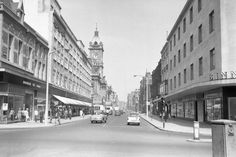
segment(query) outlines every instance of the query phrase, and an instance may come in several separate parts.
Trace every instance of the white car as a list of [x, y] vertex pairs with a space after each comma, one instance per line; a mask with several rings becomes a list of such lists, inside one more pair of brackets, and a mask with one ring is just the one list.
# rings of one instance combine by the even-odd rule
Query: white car
[[91, 123], [97, 122], [95, 123], [99, 122], [102, 123], [106, 123], [107, 119], [107, 114], [106, 116], [103, 112], [99, 111], [95, 111], [94, 114], [92, 114], [90, 119]]
[[133, 124], [140, 125], [140, 117], [138, 113], [133, 112], [131, 113], [130, 113], [127, 119], [127, 125]]

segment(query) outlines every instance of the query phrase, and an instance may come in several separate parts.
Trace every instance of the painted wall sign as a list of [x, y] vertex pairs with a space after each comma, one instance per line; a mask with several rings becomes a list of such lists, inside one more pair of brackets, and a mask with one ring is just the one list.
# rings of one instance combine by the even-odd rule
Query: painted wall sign
[[210, 81], [217, 80], [232, 79], [236, 79], [236, 71], [231, 71], [229, 72], [214, 73], [211, 73], [209, 76]]

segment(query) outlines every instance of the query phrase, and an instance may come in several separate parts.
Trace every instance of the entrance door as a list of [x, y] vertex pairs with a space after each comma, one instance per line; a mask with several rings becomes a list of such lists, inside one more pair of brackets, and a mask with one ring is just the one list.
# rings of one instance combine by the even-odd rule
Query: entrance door
[[25, 96], [25, 109], [28, 108], [29, 114], [30, 119], [32, 119], [33, 115], [33, 94], [30, 94], [26, 93]]
[[199, 100], [198, 102], [197, 100], [197, 109], [198, 113], [197, 111], [198, 116], [196, 117], [198, 117], [198, 121], [201, 122], [205, 121], [204, 120], [204, 101], [203, 100]]
[[231, 120], [236, 120], [236, 97], [229, 97], [228, 100], [228, 118]]

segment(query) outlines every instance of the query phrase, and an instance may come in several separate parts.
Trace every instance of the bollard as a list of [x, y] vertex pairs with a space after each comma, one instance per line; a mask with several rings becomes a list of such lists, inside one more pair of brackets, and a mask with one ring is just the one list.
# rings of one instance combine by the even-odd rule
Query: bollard
[[165, 121], [163, 121], [163, 128], [165, 128]]
[[200, 139], [199, 136], [199, 122], [198, 121], [194, 121], [193, 134], [193, 139], [195, 140], [199, 140]]

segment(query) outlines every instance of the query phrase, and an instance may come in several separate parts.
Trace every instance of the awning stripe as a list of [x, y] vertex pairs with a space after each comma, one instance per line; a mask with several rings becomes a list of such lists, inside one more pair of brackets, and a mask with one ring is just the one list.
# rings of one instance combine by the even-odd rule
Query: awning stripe
[[56, 95], [53, 95], [54, 97], [60, 101], [65, 104], [72, 105], [77, 105], [80, 106], [78, 105], [82, 106], [80, 105], [85, 106], [91, 106], [91, 103], [81, 101], [74, 99], [64, 97]]

